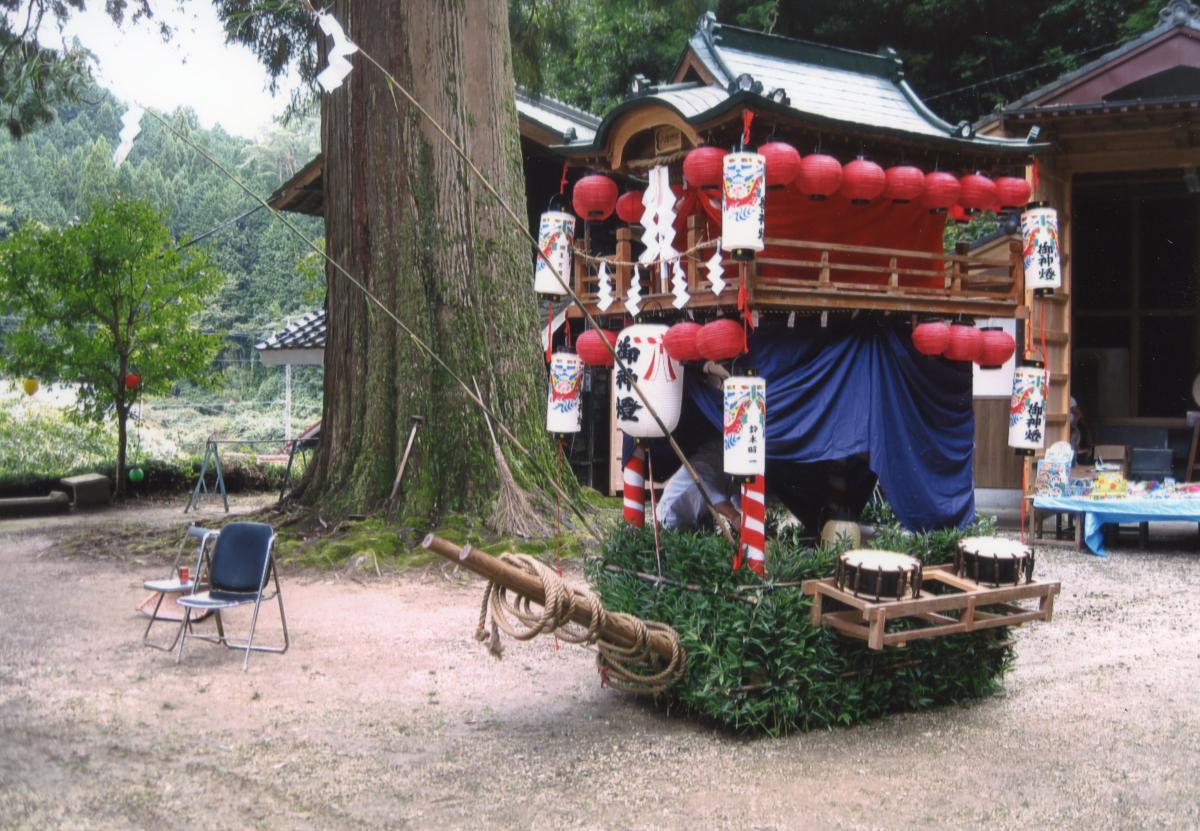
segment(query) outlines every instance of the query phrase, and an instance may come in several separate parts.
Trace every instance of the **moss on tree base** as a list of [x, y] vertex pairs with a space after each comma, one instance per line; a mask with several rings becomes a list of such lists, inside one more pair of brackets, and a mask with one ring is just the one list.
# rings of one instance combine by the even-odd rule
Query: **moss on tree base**
[[[739, 732], [775, 734], [858, 723], [901, 711], [918, 710], [994, 694], [1015, 653], [1004, 629], [913, 642], [903, 650], [871, 651], [865, 644], [810, 623], [811, 600], [797, 587], [772, 585], [832, 576], [837, 550], [804, 548], [789, 534], [768, 543], [769, 581], [765, 582], [747, 570], [731, 573], [732, 550], [727, 541], [714, 535], [667, 533], [662, 534], [662, 574], [677, 583], [691, 583], [695, 590], [649, 583], [628, 572], [656, 573], [657, 564], [652, 531], [622, 528], [605, 541], [602, 558], [590, 564], [589, 578], [608, 609], [670, 624], [679, 632], [688, 655], [687, 675], [658, 701]], [[892, 530], [881, 547], [907, 551], [930, 565], [950, 561], [956, 541], [967, 532], [947, 531], [907, 537]]]

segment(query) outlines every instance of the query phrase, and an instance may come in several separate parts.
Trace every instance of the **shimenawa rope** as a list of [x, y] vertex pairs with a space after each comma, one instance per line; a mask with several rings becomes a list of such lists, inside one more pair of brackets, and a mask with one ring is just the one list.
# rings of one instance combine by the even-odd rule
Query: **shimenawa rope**
[[[587, 591], [567, 584], [553, 569], [531, 555], [506, 553], [500, 559], [537, 577], [542, 583], [545, 602], [539, 611], [528, 597], [514, 593], [511, 597], [505, 586], [489, 581], [482, 602], [476, 636], [480, 641], [488, 641], [489, 650], [499, 658], [502, 652], [499, 636], [501, 631], [517, 640], [526, 641], [542, 634], [554, 634], [563, 641], [584, 646], [594, 645], [597, 650], [597, 665], [605, 684], [626, 692], [651, 695], [663, 692], [682, 677], [686, 666], [686, 657], [677, 632], [667, 624], [642, 620], [634, 616], [605, 610], [599, 598]], [[618, 618], [636, 631], [635, 644], [627, 647], [603, 639], [600, 634], [607, 622]], [[670, 640], [672, 653], [665, 666], [649, 649], [651, 633], [657, 633]], [[589, 625], [584, 627], [571, 622], [571, 614], [577, 610], [587, 611]]]

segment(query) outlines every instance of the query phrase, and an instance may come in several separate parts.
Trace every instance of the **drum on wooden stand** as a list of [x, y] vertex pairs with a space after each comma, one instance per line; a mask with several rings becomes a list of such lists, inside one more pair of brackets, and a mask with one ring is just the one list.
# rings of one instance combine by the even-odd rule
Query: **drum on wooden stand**
[[839, 556], [835, 573], [835, 582], [839, 590], [852, 592], [855, 596], [877, 600], [888, 599], [901, 600], [908, 591], [915, 598], [920, 596], [922, 577], [922, 569], [920, 561], [911, 556], [895, 552], [869, 549], [852, 549]]
[[983, 585], [997, 588], [1003, 585], [1019, 585], [1023, 576], [1026, 583], [1032, 582], [1034, 564], [1034, 553], [1032, 548], [1014, 540], [984, 537], [965, 537], [959, 542], [954, 565], [955, 574]]

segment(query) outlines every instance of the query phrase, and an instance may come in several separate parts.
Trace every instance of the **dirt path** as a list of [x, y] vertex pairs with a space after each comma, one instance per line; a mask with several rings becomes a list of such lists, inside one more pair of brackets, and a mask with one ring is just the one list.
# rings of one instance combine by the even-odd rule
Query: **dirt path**
[[[1019, 660], [1000, 698], [845, 730], [748, 741], [664, 714], [599, 686], [589, 653], [552, 643], [510, 644], [503, 661], [495, 661], [471, 638], [482, 586], [434, 570], [365, 584], [314, 575], [284, 574], [284, 594], [293, 644], [285, 656], [254, 655], [246, 675], [237, 655], [207, 644], [189, 644], [182, 663], [140, 645], [141, 581], [164, 568], [111, 560], [98, 562], [57, 554], [56, 541], [81, 523], [101, 533], [113, 523], [182, 524], [178, 506], [0, 525], [0, 828], [147, 828], [194, 822], [204, 806], [225, 806], [204, 816], [208, 828], [330, 828], [881, 828], [885, 827], [1124, 828], [1200, 827], [1200, 636], [1194, 613], [1200, 590], [1200, 555], [1190, 537], [1185, 551], [1120, 552], [1104, 560], [1060, 549], [1039, 553], [1039, 573], [1065, 582], [1054, 623], [1020, 631]], [[267, 613], [267, 637], [278, 634], [277, 622]]]

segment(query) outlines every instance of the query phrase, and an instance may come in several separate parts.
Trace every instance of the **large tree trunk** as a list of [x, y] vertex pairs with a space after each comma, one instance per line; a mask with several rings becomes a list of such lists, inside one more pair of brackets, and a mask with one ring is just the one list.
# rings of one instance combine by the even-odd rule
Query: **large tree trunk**
[[[546, 459], [553, 459], [543, 428], [544, 364], [540, 357], [529, 248], [453, 151], [363, 56], [354, 56], [354, 70], [337, 92], [323, 96], [324, 203], [328, 254], [359, 279], [465, 379], [477, 378], [485, 396], [513, 431]], [[494, 498], [497, 478], [483, 417], [458, 386], [342, 275], [328, 271], [328, 321], [321, 445], [302, 497], [335, 512], [376, 510], [388, 496], [414, 414], [428, 418], [406, 467], [398, 515], [417, 524], [456, 510], [479, 512]], [[524, 216], [524, 190], [505, 0], [338, 0], [332, 10], [358, 45], [386, 67], [466, 150], [510, 204]]]

